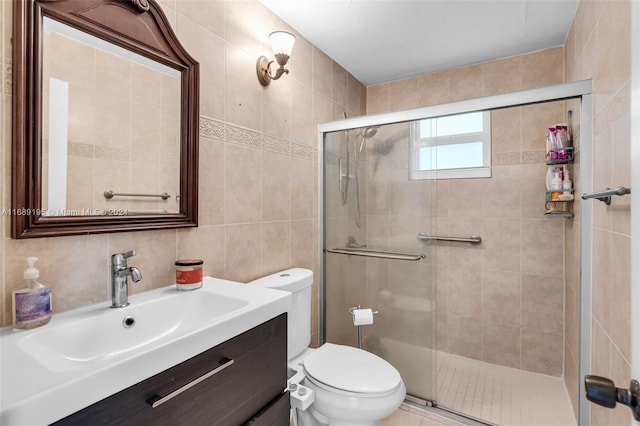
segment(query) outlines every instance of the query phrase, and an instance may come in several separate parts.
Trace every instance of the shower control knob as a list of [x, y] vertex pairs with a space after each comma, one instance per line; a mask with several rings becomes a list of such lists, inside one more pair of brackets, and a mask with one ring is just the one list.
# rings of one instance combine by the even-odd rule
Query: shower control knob
[[629, 406], [633, 413], [635, 420], [640, 421], [640, 384], [637, 380], [632, 380], [628, 389], [617, 388], [612, 380], [608, 378], [598, 376], [586, 375], [585, 381], [586, 398], [592, 402], [607, 408], [613, 408], [619, 403]]

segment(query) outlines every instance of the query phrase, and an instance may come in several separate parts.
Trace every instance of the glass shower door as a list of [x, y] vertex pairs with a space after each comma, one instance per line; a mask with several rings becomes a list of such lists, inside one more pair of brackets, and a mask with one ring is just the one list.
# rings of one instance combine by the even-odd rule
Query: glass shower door
[[436, 336], [435, 271], [432, 265], [432, 246], [416, 237], [422, 232], [429, 234], [435, 229], [435, 180], [410, 180], [409, 175], [409, 123], [399, 123], [381, 126], [326, 133], [324, 143], [324, 187], [325, 341], [358, 347], [358, 330], [348, 309], [359, 306], [377, 311], [372, 325], [361, 326], [361, 347], [389, 361], [400, 373], [410, 395], [423, 400], [435, 400]]

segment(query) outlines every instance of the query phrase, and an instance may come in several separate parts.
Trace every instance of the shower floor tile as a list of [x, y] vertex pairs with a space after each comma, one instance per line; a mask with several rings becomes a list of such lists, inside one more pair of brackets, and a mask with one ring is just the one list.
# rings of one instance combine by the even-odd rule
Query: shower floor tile
[[577, 425], [563, 379], [492, 364], [446, 353], [437, 352], [437, 402], [440, 406], [480, 420], [502, 426], [573, 426]]

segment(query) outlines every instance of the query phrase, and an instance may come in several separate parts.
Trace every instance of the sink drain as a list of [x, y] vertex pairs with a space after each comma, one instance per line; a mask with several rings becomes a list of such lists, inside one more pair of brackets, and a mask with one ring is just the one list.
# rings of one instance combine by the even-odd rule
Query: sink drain
[[130, 328], [134, 326], [135, 324], [135, 320], [133, 317], [129, 316], [128, 316], [123, 319], [122, 323], [125, 328]]

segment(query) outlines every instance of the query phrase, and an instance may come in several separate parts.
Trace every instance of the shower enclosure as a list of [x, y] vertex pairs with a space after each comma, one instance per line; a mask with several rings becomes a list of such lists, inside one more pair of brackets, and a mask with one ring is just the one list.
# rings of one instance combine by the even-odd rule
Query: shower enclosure
[[[587, 414], [577, 379], [588, 365], [589, 323], [589, 282], [586, 278], [573, 290], [569, 278], [580, 277], [580, 251], [568, 261], [565, 257], [565, 238], [573, 238], [588, 217], [577, 202], [545, 205], [545, 136], [548, 125], [566, 121], [567, 109], [574, 111], [575, 150], [590, 143], [590, 81], [585, 81], [399, 112], [349, 119], [320, 125], [321, 148], [319, 169], [320, 197], [320, 341], [359, 346], [382, 357], [396, 367], [406, 384], [409, 401], [438, 407], [497, 424], [521, 424], [520, 417], [530, 417], [525, 406], [496, 408], [495, 394], [528, 396], [509, 382], [509, 375], [532, 386], [537, 377], [516, 374], [542, 374], [550, 380], [537, 383], [538, 394], [552, 393], [546, 387], [559, 387], [566, 400], [563, 417], [555, 412], [553, 420], [573, 424], [579, 412], [581, 424]], [[355, 327], [349, 310], [354, 307], [370, 308], [377, 313], [371, 325]], [[570, 175], [581, 191], [589, 191], [589, 169], [576, 161]], [[543, 215], [547, 212], [566, 212], [562, 218]], [[500, 369], [512, 369], [501, 377], [491, 375]], [[575, 213], [576, 226], [563, 217]], [[568, 295], [579, 301], [572, 306]], [[589, 255], [582, 252], [583, 264]]]

